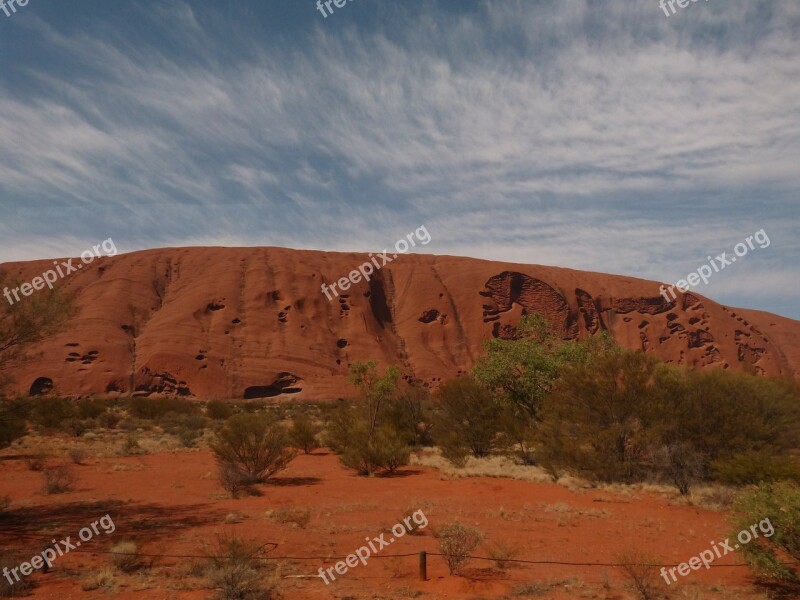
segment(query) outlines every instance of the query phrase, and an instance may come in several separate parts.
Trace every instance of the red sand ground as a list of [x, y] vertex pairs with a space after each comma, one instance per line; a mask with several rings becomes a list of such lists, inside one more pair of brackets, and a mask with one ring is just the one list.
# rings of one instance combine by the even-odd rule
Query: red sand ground
[[[206, 449], [135, 457], [91, 458], [76, 470], [80, 477], [75, 492], [47, 496], [40, 491], [42, 474], [28, 470], [24, 460], [1, 459], [0, 495], [11, 495], [13, 516], [0, 521], [3, 542], [20, 548], [71, 535], [75, 541], [78, 530], [109, 512], [117, 527], [112, 535], [101, 534], [84, 544], [84, 550], [106, 550], [119, 541], [135, 539], [141, 551], [160, 554], [202, 554], [202, 544], [219, 532], [235, 531], [245, 537], [279, 544], [271, 556], [344, 556], [395, 524], [412, 502], [422, 503], [430, 523], [423, 536], [403, 536], [382, 554], [401, 554], [438, 550], [430, 530], [457, 518], [482, 530], [490, 543], [504, 543], [519, 548], [518, 558], [575, 562], [612, 562], [622, 550], [637, 549], [677, 565], [728, 536], [724, 514], [701, 508], [671, 505], [665, 497], [648, 493], [618, 494], [601, 490], [571, 490], [561, 486], [495, 478], [445, 479], [438, 470], [410, 466], [398, 477], [362, 478], [341, 467], [332, 453], [298, 457], [272, 484], [260, 486], [264, 496], [227, 499], [216, 481], [214, 460]], [[516, 583], [578, 579], [555, 587], [543, 598], [631, 598], [617, 569], [604, 567], [522, 566], [499, 572], [492, 562], [471, 561], [466, 577], [449, 576], [442, 558], [429, 557], [428, 582], [417, 581], [417, 557], [398, 559], [372, 558], [366, 566], [357, 566], [327, 588], [319, 578], [282, 578], [281, 588], [287, 600], [318, 598], [404, 598], [423, 591], [423, 598], [500, 598]], [[120, 585], [113, 598], [208, 598], [210, 589], [185, 590], [188, 559], [156, 559], [150, 574], [115, 577]], [[110, 557], [72, 553], [58, 560], [52, 573], [32, 576], [38, 584], [34, 598], [107, 598], [110, 592], [81, 590], [83, 578], [110, 562]], [[681, 584], [693, 593], [680, 598], [750, 598], [750, 577], [746, 568], [724, 568], [690, 573]], [[265, 512], [286, 507], [311, 508], [311, 522], [303, 529], [267, 518]], [[283, 574], [315, 574], [320, 566], [331, 566], [337, 561], [331, 560], [284, 561]], [[225, 516], [236, 511], [246, 516], [241, 523], [225, 524]], [[708, 584], [724, 584], [733, 596], [709, 591]], [[742, 556], [728, 555], [717, 564], [739, 563]]]

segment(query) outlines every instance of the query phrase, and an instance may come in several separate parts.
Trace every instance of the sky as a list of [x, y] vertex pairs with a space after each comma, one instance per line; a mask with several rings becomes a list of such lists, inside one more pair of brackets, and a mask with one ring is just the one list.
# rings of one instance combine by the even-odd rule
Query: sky
[[656, 0], [352, 0], [323, 17], [314, 0], [162, 1], [140, 0], [30, 0], [0, 22], [0, 262], [76, 255], [110, 236], [120, 252], [174, 246], [272, 246], [339, 251], [380, 251], [424, 224], [432, 239], [420, 252], [574, 268], [674, 283], [760, 230], [770, 238], [693, 290], [719, 302], [800, 318], [800, 7], [798, 0], [700, 0], [667, 16]]

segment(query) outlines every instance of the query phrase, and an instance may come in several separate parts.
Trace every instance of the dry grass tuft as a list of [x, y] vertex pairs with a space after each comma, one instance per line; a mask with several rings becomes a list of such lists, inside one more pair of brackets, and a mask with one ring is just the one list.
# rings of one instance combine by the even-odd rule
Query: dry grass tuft
[[552, 482], [551, 478], [544, 469], [536, 466], [528, 466], [520, 465], [507, 456], [493, 456], [481, 458], [470, 457], [465, 467], [461, 468], [454, 467], [449, 461], [442, 456], [439, 448], [426, 448], [416, 455], [412, 455], [410, 464], [436, 468], [449, 477], [455, 478], [476, 477], [490, 477], [509, 478], [542, 483]]
[[288, 507], [290, 508], [281, 508], [265, 512], [266, 517], [282, 524], [287, 524], [304, 529], [309, 523], [311, 519], [311, 511], [307, 508], [302, 509], [300, 508]]
[[92, 572], [84, 578], [82, 585], [83, 591], [88, 591], [101, 590], [112, 593], [116, 591], [117, 584], [115, 570], [109, 567], [106, 567]]
[[146, 566], [141, 557], [137, 556], [138, 548], [136, 543], [129, 541], [124, 541], [115, 545], [111, 548], [111, 552], [118, 554], [112, 559], [116, 568], [125, 573], [132, 573]]

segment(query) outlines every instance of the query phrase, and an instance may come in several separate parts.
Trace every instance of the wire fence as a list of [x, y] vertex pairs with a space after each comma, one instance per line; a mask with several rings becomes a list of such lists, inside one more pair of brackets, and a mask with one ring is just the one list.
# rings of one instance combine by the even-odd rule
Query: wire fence
[[[625, 567], [640, 566], [664, 568], [678, 567], [678, 564], [667, 564], [611, 562], [575, 562], [555, 560], [536, 560], [524, 559], [496, 558], [474, 555], [467, 555], [468, 559], [507, 563], [538, 565], [573, 566], [580, 567]], [[233, 560], [241, 557], [212, 555], [133, 553], [96, 550], [73, 550], [72, 552], [100, 555], [113, 555], [158, 558], [226, 559]], [[309, 560], [318, 560], [325, 561], [346, 560], [347, 556], [258, 556], [252, 555], [252, 559], [269, 561], [290, 560], [298, 561]], [[369, 556], [370, 560], [374, 558], [381, 559], [419, 557], [420, 551], [412, 553], [396, 554], [376, 554]], [[739, 563], [719, 564], [711, 563], [709, 568], [737, 568], [748, 567], [747, 563]], [[440, 557], [448, 557], [443, 553], [424, 551], [427, 556]], [[800, 563], [788, 562], [782, 564], [789, 566], [798, 566]], [[264, 545], [273, 545], [272, 550], [277, 548], [277, 544], [271, 542]]]

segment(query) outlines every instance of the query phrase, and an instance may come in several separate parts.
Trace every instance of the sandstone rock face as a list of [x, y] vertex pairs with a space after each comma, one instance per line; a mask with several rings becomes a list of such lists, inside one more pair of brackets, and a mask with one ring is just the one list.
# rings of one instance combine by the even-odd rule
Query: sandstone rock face
[[[321, 290], [321, 284], [334, 282], [369, 260], [368, 255], [271, 248], [185, 248], [152, 250], [103, 258], [59, 283], [76, 298], [77, 312], [64, 331], [31, 349], [29, 362], [11, 371], [14, 393], [31, 394], [54, 392], [65, 395], [174, 395], [198, 398], [256, 398], [330, 400], [353, 394], [346, 377], [350, 362], [371, 359], [400, 366], [406, 379], [415, 379], [430, 387], [471, 368], [486, 339], [510, 336], [521, 315], [541, 311], [569, 337], [594, 335], [607, 329], [622, 346], [644, 350], [670, 362], [702, 368], [728, 368], [798, 378], [800, 374], [800, 322], [762, 312], [725, 307], [691, 292], [669, 303], [660, 295], [658, 282], [536, 265], [523, 265], [447, 256], [401, 255], [375, 273], [370, 282], [362, 281], [329, 301]], [[51, 260], [1, 264], [0, 269], [21, 281], [29, 281], [53, 265]]]

